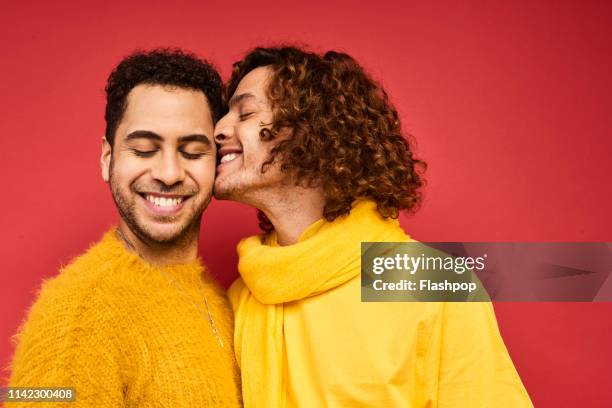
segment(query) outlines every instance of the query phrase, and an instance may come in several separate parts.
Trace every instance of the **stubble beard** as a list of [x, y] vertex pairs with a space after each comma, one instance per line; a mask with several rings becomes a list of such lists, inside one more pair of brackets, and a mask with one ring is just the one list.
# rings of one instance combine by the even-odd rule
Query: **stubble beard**
[[255, 206], [255, 198], [265, 193], [265, 175], [260, 173], [257, 176], [244, 174], [232, 175], [224, 179], [216, 180], [214, 186], [214, 197], [219, 200], [227, 200], [239, 202], [248, 205]]
[[175, 232], [161, 236], [152, 231], [138, 219], [135, 201], [129, 197], [137, 194], [133, 189], [133, 185], [130, 185], [128, 193], [124, 191], [114, 180], [111, 166], [109, 181], [112, 196], [121, 218], [133, 234], [137, 236], [140, 240], [149, 246], [153, 247], [158, 246], [164, 247], [185, 246], [199, 237], [200, 224], [204, 209], [206, 209], [212, 198], [212, 191], [206, 198], [203, 203], [195, 212], [190, 220], [183, 226], [179, 226]]

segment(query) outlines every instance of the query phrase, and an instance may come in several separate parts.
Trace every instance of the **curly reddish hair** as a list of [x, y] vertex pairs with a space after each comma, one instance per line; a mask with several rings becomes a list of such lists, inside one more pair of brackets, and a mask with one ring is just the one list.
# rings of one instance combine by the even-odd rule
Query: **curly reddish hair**
[[[423, 195], [419, 189], [425, 184], [422, 174], [427, 164], [415, 158], [408, 139], [409, 135], [403, 135], [398, 114], [381, 85], [371, 78], [352, 57], [344, 53], [330, 51], [322, 55], [291, 46], [269, 48], [258, 47], [249, 52], [244, 59], [234, 64], [232, 74], [226, 88], [226, 100], [233, 95], [241, 79], [256, 67], [269, 67], [272, 73], [268, 83], [267, 95], [273, 111], [273, 120], [269, 127], [261, 130], [260, 137], [264, 140], [274, 140], [281, 130], [290, 129], [291, 137], [281, 139], [272, 150], [270, 158], [264, 163], [262, 171], [278, 160], [281, 170], [294, 176], [297, 185], [322, 188], [325, 196], [324, 218], [329, 221], [349, 213], [355, 199], [368, 198], [376, 201], [378, 211], [384, 217], [398, 218], [399, 212], [417, 209]], [[273, 228], [267, 217], [259, 210], [260, 227], [267, 232]]]

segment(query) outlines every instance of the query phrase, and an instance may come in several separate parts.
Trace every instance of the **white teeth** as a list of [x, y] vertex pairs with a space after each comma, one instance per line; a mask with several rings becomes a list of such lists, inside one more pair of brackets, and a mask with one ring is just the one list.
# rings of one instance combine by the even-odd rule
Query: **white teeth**
[[183, 200], [183, 198], [168, 198], [155, 196], [147, 194], [146, 196], [145, 196], [147, 200], [157, 206], [162, 207], [170, 207], [179, 205]]
[[228, 153], [230, 154], [223, 155], [220, 161], [220, 163], [224, 163], [229, 162], [237, 158], [240, 154], [238, 153]]

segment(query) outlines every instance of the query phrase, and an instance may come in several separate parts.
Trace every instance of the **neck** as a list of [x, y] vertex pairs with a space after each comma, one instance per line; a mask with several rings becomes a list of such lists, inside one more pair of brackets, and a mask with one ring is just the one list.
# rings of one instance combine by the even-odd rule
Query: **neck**
[[276, 232], [278, 244], [282, 246], [291, 245], [297, 243], [301, 235], [309, 226], [323, 217], [323, 212], [325, 204], [325, 199], [322, 191], [318, 189], [296, 187], [290, 192], [284, 191], [280, 194], [267, 196], [257, 207], [263, 211], [273, 225]]
[[135, 253], [144, 260], [149, 263], [156, 266], [167, 266], [192, 263], [197, 259], [198, 238], [199, 232], [199, 228], [191, 228], [175, 241], [162, 243], [153, 241], [133, 232], [125, 222], [121, 220], [117, 229], [117, 235], [127, 249]]

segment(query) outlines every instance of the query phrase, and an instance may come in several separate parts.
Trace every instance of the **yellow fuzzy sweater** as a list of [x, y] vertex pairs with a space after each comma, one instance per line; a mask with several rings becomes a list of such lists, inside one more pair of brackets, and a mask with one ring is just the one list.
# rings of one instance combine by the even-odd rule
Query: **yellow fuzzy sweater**
[[[233, 352], [233, 321], [231, 309], [222, 290], [204, 270], [200, 262], [161, 268], [152, 266], [124, 248], [112, 228], [101, 241], [62, 270], [59, 276], [44, 283], [38, 298], [16, 338], [18, 343], [12, 366], [10, 387], [75, 387], [77, 403], [67, 404], [73, 407], [240, 407], [239, 373]], [[223, 343], [222, 348], [206, 318], [206, 308], [198, 279], [202, 280], [210, 311]], [[11, 403], [6, 406], [40, 406], [40, 403]]]

